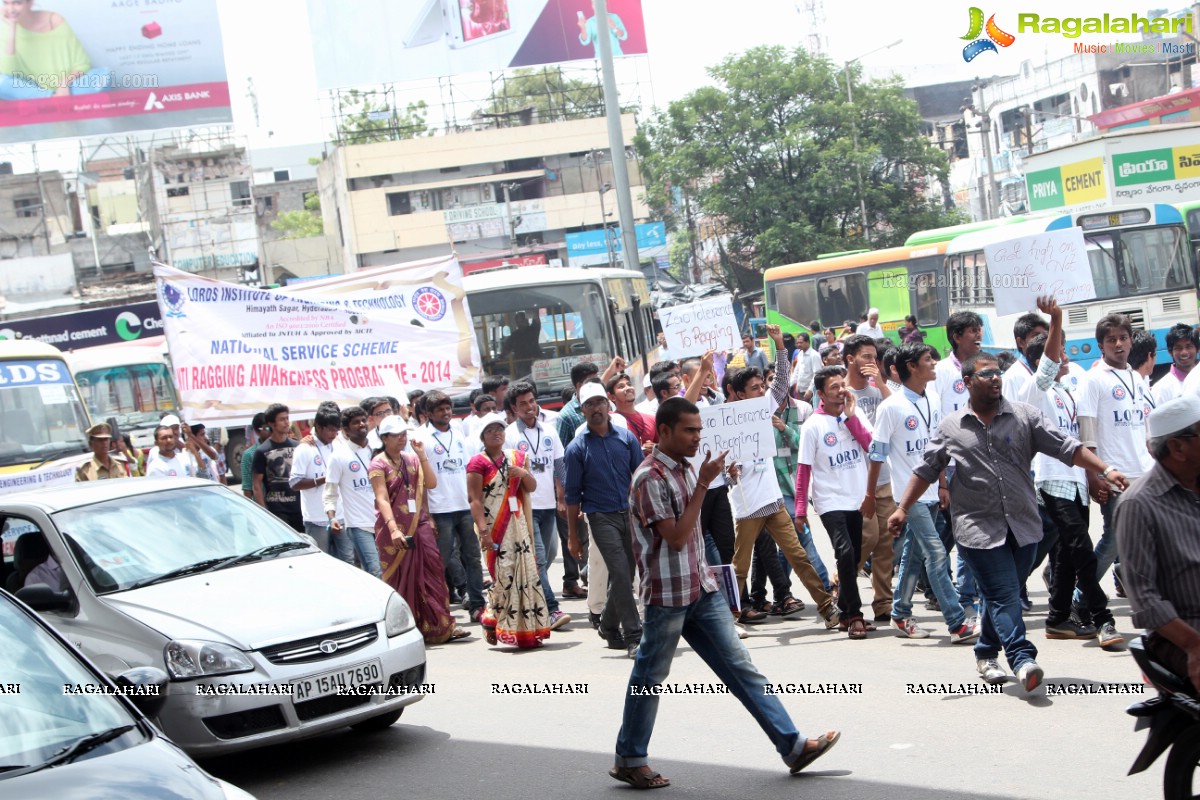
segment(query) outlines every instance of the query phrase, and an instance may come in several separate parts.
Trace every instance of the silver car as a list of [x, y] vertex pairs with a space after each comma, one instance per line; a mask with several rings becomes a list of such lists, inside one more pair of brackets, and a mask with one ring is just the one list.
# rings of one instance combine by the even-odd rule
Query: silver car
[[[171, 679], [158, 723], [168, 736], [194, 756], [208, 756], [282, 742], [344, 726], [365, 730], [382, 729], [397, 721], [405, 706], [420, 699], [425, 681], [425, 647], [407, 603], [387, 584], [314, 548], [311, 542], [241, 496], [211, 482], [187, 479], [139, 479], [85, 483], [0, 497], [0, 539], [4, 541], [8, 585], [106, 673], [114, 676], [139, 665], [163, 668]], [[31, 588], [29, 578], [57, 586]]]

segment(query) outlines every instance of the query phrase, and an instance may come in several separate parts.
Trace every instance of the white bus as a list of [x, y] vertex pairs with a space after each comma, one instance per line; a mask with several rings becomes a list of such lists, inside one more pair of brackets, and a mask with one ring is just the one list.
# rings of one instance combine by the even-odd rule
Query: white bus
[[639, 388], [646, 363], [654, 363], [657, 346], [652, 305], [645, 277], [640, 272], [607, 268], [518, 267], [481, 271], [463, 277], [482, 361], [482, 374], [503, 374], [513, 380], [532, 377], [547, 408], [561, 405], [560, 391], [570, 385], [570, 370], [577, 362], [594, 361], [602, 370], [617, 355], [624, 357]]
[[71, 352], [67, 357], [92, 419], [99, 421], [115, 420], [120, 432], [130, 434], [134, 447], [147, 448], [154, 446], [153, 433], [163, 416], [180, 413], [173, 380], [165, 359], [166, 347], [160, 336], [144, 342], [87, 348]]

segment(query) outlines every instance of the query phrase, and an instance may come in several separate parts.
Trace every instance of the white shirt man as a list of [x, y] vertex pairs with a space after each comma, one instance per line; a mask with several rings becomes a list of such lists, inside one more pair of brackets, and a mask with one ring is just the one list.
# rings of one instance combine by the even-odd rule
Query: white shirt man
[[184, 453], [175, 452], [170, 458], [165, 457], [161, 452], [148, 459], [146, 477], [195, 477], [195, 469], [193, 460]]
[[[363, 569], [379, 578], [382, 574], [377, 550], [374, 543], [374, 532], [376, 513], [374, 494], [368, 475], [373, 450], [364, 441], [366, 434], [364, 422], [361, 430], [349, 429], [359, 442], [344, 437], [336, 440], [331, 453], [324, 486], [324, 508], [333, 533], [335, 554], [343, 560], [352, 563], [356, 554]], [[342, 521], [337, 520], [337, 513], [342, 513]], [[349, 425], [359, 424], [360, 417]]]
[[1153, 407], [1145, 395], [1145, 384], [1136, 370], [1127, 366], [1122, 370], [1114, 368], [1102, 361], [1087, 374], [1079, 404], [1078, 416], [1096, 419], [1096, 441], [1097, 453], [1103, 461], [1121, 472], [1132, 481], [1150, 469], [1154, 462], [1147, 449], [1146, 418]]
[[961, 372], [962, 362], [951, 352], [939, 361], [935, 370], [935, 378], [934, 391], [941, 401], [941, 416], [944, 418], [966, 406], [969, 400], [968, 391]]
[[[323, 498], [325, 478], [335, 439], [323, 443], [315, 434], [312, 445], [303, 442], [295, 448], [288, 480], [291, 487], [299, 492], [300, 496], [302, 517], [307, 533], [315, 539], [320, 549], [329, 553], [328, 529], [329, 520], [324, 510]], [[302, 482], [314, 484], [301, 490], [296, 486]]]
[[452, 420], [448, 431], [438, 430], [430, 421], [416, 429], [412, 435], [424, 444], [427, 457], [437, 476], [437, 487], [428, 490], [428, 509], [431, 514], [452, 513], [469, 510], [466, 483], [466, 464], [479, 449], [476, 445], [478, 437], [473, 440], [468, 438], [457, 420]]
[[823, 365], [819, 352], [811, 344], [811, 338], [806, 349], [801, 349], [801, 338], [797, 336], [797, 348], [793, 356], [792, 369], [792, 387], [795, 394], [807, 401], [811, 399], [813, 376]]
[[879, 324], [879, 317], [880, 313], [877, 308], [871, 308], [868, 312], [868, 317], [867, 321], [859, 324], [856, 328], [855, 333], [868, 336], [873, 339], [879, 339], [886, 338], [886, 334]]

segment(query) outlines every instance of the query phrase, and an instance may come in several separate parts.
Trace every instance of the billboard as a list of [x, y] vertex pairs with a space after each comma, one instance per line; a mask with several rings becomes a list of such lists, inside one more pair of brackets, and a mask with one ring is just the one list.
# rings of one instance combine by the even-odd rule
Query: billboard
[[[622, 236], [620, 226], [566, 234], [565, 240], [569, 265], [573, 267], [586, 266], [607, 265], [610, 260], [608, 248], [612, 248], [613, 257], [619, 262], [623, 249]], [[667, 245], [665, 223], [661, 222], [635, 224], [635, 231], [638, 250], [638, 261], [647, 260], [665, 253]], [[610, 241], [605, 240], [606, 233]]]
[[[597, 22], [591, 0], [357, 0], [352, 4], [308, 0], [308, 5], [318, 86], [323, 89], [368, 85], [598, 58]], [[614, 56], [646, 54], [647, 47], [641, 0], [608, 0], [610, 38]]]
[[162, 334], [162, 321], [157, 302], [149, 301], [124, 305], [39, 317], [0, 322], [0, 340], [31, 339], [55, 345], [63, 351], [79, 348], [121, 343]]
[[31, 3], [12, 3], [12, 15], [0, 27], [0, 142], [8, 143], [51, 138], [90, 136], [149, 129], [226, 123], [232, 120], [216, 0], [173, 0], [169, 2], [96, 2], [92, 0], [56, 0], [50, 10]]

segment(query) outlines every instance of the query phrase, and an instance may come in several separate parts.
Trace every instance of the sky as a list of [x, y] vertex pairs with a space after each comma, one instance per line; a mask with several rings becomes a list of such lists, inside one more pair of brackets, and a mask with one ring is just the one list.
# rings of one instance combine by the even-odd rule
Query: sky
[[[923, 4], [876, 0], [810, 0], [823, 5], [826, 52], [837, 63], [859, 58], [867, 77], [884, 77], [895, 72], [912, 85], [1016, 73], [1024, 59], [1039, 63], [1069, 56], [1073, 40], [1054, 35], [1019, 35], [1010, 47], [982, 54], [969, 64], [962, 57], [972, 0], [932, 0]], [[333, 128], [329, 96], [317, 89], [306, 0], [218, 0], [235, 124], [252, 148], [322, 142]], [[803, 44], [810, 29], [806, 0], [745, 0], [735, 3], [712, 0], [642, 0], [649, 51], [643, 67], [653, 87], [642, 86], [646, 101], [662, 106], [709, 82], [704, 68], [757, 45], [797, 46]], [[1146, 14], [1149, 6], [1111, 0], [1039, 0], [996, 11], [1000, 6], [981, 6], [986, 15], [995, 12], [997, 25], [1015, 35], [1017, 11], [1060, 17]], [[57, 156], [76, 161], [80, 147], [76, 142], [49, 142], [38, 146], [44, 167]], [[248, 79], [252, 79], [258, 102], [258, 125], [247, 93]], [[354, 14], [355, 0], [339, 0], [342, 13]], [[1085, 36], [1075, 41], [1104, 43], [1114, 36]], [[2, 158], [19, 160], [23, 146], [14, 146]], [[1182, 9], [1183, 0], [1167, 0], [1160, 5]]]

